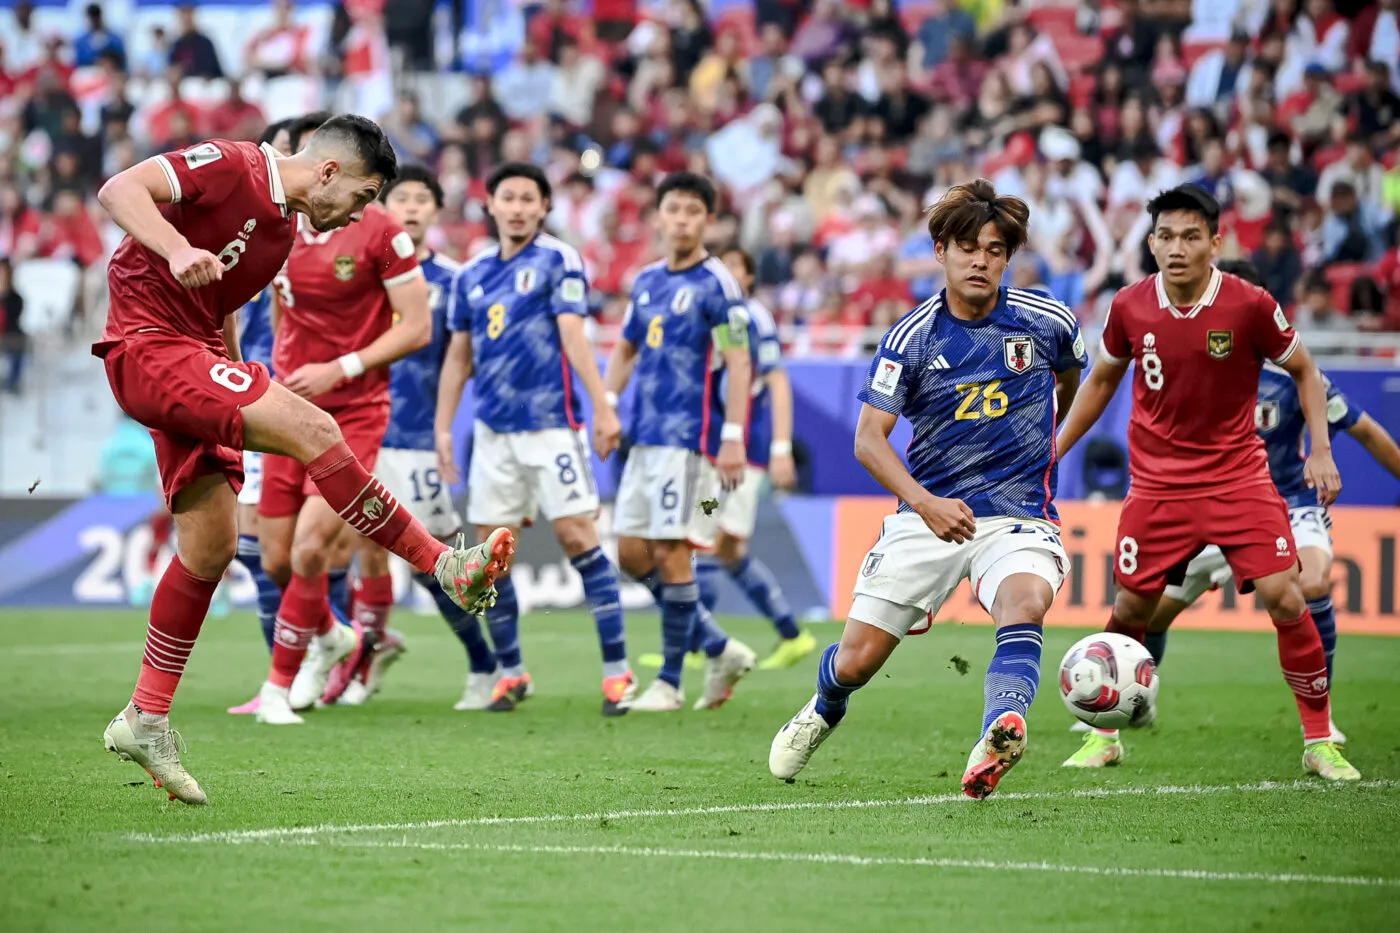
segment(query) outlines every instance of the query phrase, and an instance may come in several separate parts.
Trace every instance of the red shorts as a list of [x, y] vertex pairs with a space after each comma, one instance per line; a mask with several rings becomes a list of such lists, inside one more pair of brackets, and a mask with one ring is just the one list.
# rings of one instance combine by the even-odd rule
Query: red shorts
[[[261, 498], [258, 504], [258, 514], [272, 518], [297, 515], [308, 497], [319, 495], [314, 484], [307, 478], [305, 466], [294, 458], [266, 453], [263, 457], [263, 473]], [[390, 406], [387, 400], [343, 408], [332, 413], [346, 443], [367, 471], [373, 472], [382, 441], [389, 422]]]
[[112, 393], [123, 411], [150, 430], [154, 443], [166, 504], [173, 512], [175, 495], [204, 475], [223, 474], [236, 492], [243, 486], [242, 451], [244, 441], [241, 409], [261, 398], [271, 384], [267, 368], [259, 363], [235, 362], [194, 338], [150, 332], [95, 345], [93, 354], [103, 358]]
[[1161, 594], [1168, 582], [1179, 583], [1191, 558], [1208, 545], [1217, 545], [1225, 555], [1241, 594], [1253, 590], [1252, 580], [1291, 569], [1298, 561], [1287, 507], [1272, 485], [1256, 485], [1225, 494], [1186, 500], [1155, 500], [1148, 494], [1127, 496], [1120, 514], [1114, 558], [1114, 576], [1119, 586], [1146, 597]]

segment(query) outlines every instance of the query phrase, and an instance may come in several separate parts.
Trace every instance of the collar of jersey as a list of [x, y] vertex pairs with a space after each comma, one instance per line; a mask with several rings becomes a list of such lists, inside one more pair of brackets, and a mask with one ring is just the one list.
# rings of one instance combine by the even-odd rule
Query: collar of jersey
[[288, 216], [289, 212], [287, 205], [285, 192], [277, 163], [280, 153], [268, 143], [263, 143], [259, 146], [267, 159], [270, 183], [270, 196], [272, 201], [280, 207], [284, 217]]
[[978, 320], [972, 321], [961, 319], [952, 312], [948, 302], [946, 288], [939, 292], [939, 305], [945, 312], [946, 318], [958, 326], [966, 328], [977, 328], [989, 325], [1001, 319], [1007, 309], [1008, 291], [1007, 287], [999, 287], [996, 305], [988, 314]]
[[1154, 274], [1154, 285], [1160, 308], [1168, 310], [1175, 318], [1186, 319], [1194, 318], [1203, 308], [1212, 306], [1220, 290], [1223, 277], [1218, 268], [1212, 267], [1211, 274], [1203, 295], [1188, 312], [1183, 313], [1172, 303], [1165, 290], [1161, 272]]

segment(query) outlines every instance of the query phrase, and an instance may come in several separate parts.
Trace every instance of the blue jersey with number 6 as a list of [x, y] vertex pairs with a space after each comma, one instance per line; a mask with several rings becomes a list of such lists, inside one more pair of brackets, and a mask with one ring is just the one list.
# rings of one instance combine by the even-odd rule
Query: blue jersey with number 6
[[[1075, 316], [1068, 308], [1041, 292], [1001, 288], [995, 309], [979, 321], [962, 321], [948, 310], [944, 292], [915, 308], [886, 333], [859, 397], [862, 402], [889, 413], [906, 417], [914, 429], [907, 456], [911, 476], [934, 496], [963, 500], [976, 516], [1059, 520], [1053, 501], [1058, 476], [1054, 443], [1056, 373], [1087, 365], [1084, 342]], [[898, 511], [911, 511], [902, 501]]]
[[[1287, 372], [1271, 363], [1266, 363], [1261, 375], [1256, 414], [1256, 428], [1264, 442], [1271, 478], [1290, 509], [1318, 505], [1316, 490], [1307, 487], [1303, 469], [1305, 458], [1307, 427], [1295, 381]], [[1330, 436], [1355, 426], [1363, 414], [1324, 376], [1327, 393], [1327, 416]]]
[[557, 316], [565, 314], [587, 315], [587, 287], [581, 257], [574, 248], [546, 234], [540, 234], [511, 259], [501, 260], [499, 247], [493, 247], [464, 265], [451, 287], [447, 329], [454, 332], [469, 331], [472, 339], [476, 419], [501, 434], [581, 426], [580, 406], [570, 366], [562, 351]]
[[432, 321], [432, 338], [426, 346], [391, 364], [390, 381], [391, 415], [382, 447], [390, 449], [435, 450], [434, 427], [438, 388], [447, 347], [446, 318], [447, 296], [454, 278], [461, 268], [459, 264], [434, 253], [420, 263], [429, 288], [429, 304]]

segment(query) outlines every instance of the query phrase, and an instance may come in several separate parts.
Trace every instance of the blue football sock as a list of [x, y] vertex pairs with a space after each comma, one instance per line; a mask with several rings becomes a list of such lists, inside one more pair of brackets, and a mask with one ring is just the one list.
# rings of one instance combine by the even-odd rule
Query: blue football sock
[[696, 555], [695, 568], [696, 582], [699, 588], [700, 600], [707, 609], [713, 612], [718, 599], [718, 585], [721, 568], [718, 562], [707, 555]]
[[772, 621], [782, 639], [796, 638], [799, 634], [799, 629], [779, 584], [769, 568], [760, 560], [751, 556], [745, 556], [727, 568], [730, 576], [744, 591], [752, 603], [764, 615]]
[[1326, 663], [1329, 685], [1333, 676], [1333, 663], [1337, 640], [1336, 624], [1333, 604], [1330, 594], [1320, 599], [1308, 601], [1307, 605], [1322, 641], [1326, 658]]
[[496, 658], [486, 639], [477, 616], [469, 613], [453, 602], [450, 596], [442, 589], [434, 575], [425, 573], [416, 573], [413, 578], [430, 592], [442, 616], [464, 647], [468, 655], [470, 672], [488, 674], [496, 670]]
[[696, 622], [690, 633], [688, 640], [688, 650], [693, 651], [703, 651], [707, 657], [716, 657], [722, 653], [727, 645], [728, 635], [717, 623], [708, 608], [702, 602], [698, 605]]
[[519, 609], [512, 578], [508, 575], [496, 581], [497, 601], [485, 614], [496, 657], [501, 667], [509, 669], [520, 667], [522, 663], [518, 637], [519, 621]]
[[571, 564], [581, 575], [584, 591], [594, 618], [604, 665], [625, 664], [627, 658], [623, 615], [620, 602], [618, 573], [600, 546], [589, 551], [571, 558]]
[[836, 677], [835, 660], [839, 645], [831, 644], [822, 654], [818, 670], [815, 710], [830, 726], [835, 727], [846, 714], [848, 696], [863, 685], [850, 685], [841, 683]]
[[699, 602], [698, 586], [693, 582], [678, 584], [666, 584], [661, 587], [661, 609], [663, 666], [657, 678], [680, 688], [685, 658], [690, 634], [699, 624], [697, 617]]
[[246, 535], [239, 535], [237, 545], [236, 558], [249, 572], [256, 586], [256, 597], [257, 613], [268, 650], [272, 651], [276, 619], [280, 607], [281, 589], [262, 571], [260, 547], [256, 536]]
[[332, 613], [341, 624], [348, 625], [351, 617], [351, 590], [348, 578], [348, 568], [338, 568], [328, 572], [328, 598], [332, 609]]
[[984, 703], [983, 734], [997, 717], [1004, 713], [1013, 711], [1025, 716], [1038, 688], [1043, 637], [1040, 626], [1030, 623], [1021, 623], [1003, 627], [996, 632], [996, 648], [984, 682]]
[[1147, 631], [1143, 638], [1143, 643], [1151, 655], [1156, 665], [1160, 666], [1165, 654], [1168, 632], [1164, 630], [1160, 632]]
[[659, 571], [653, 570], [637, 581], [646, 587], [651, 594], [658, 607], [662, 605], [662, 589], [663, 585], [660, 576]]

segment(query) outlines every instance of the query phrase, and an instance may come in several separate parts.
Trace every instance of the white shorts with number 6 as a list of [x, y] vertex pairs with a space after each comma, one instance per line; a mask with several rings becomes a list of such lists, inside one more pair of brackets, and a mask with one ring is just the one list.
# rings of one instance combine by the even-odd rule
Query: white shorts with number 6
[[243, 451], [244, 484], [237, 495], [237, 502], [241, 505], [255, 505], [259, 504], [261, 497], [263, 470], [262, 472], [262, 453], [255, 451]]
[[380, 451], [376, 465], [376, 475], [393, 496], [435, 537], [442, 538], [461, 530], [461, 521], [452, 501], [448, 484], [441, 479], [435, 451], [384, 448]]
[[478, 420], [475, 424], [471, 464], [468, 475], [468, 523], [475, 525], [520, 525], [524, 519], [533, 519], [539, 510], [549, 522], [563, 517], [598, 513], [599, 499], [591, 467], [591, 448], [583, 431], [564, 428], [499, 434]]
[[638, 446], [631, 448], [619, 485], [614, 516], [614, 532], [619, 535], [657, 541], [688, 540], [692, 546], [702, 549], [712, 547], [718, 514], [706, 515], [701, 507], [702, 501], [719, 498], [720, 486], [718, 474], [708, 459], [698, 452], [680, 448]]
[[856, 582], [849, 618], [876, 626], [900, 638], [939, 609], [963, 579], [968, 579], [979, 602], [990, 613], [1002, 581], [1013, 574], [1026, 573], [1042, 577], [1057, 592], [1070, 565], [1057, 528], [1047, 521], [1007, 517], [977, 518], [974, 540], [960, 544], [944, 542], [933, 533], [916, 513], [899, 513], [886, 518], [881, 537], [867, 555]]
[[[1180, 584], [1169, 584], [1164, 591], [1165, 597], [1190, 605], [1213, 588], [1225, 586], [1233, 582], [1232, 570], [1220, 548], [1212, 545], [1202, 550], [1186, 567], [1185, 576]], [[1326, 508], [1320, 505], [1289, 509], [1290, 523], [1297, 551], [1307, 548], [1316, 548], [1325, 552], [1329, 561], [1332, 557], [1333, 550], [1330, 532], [1332, 522]]]

